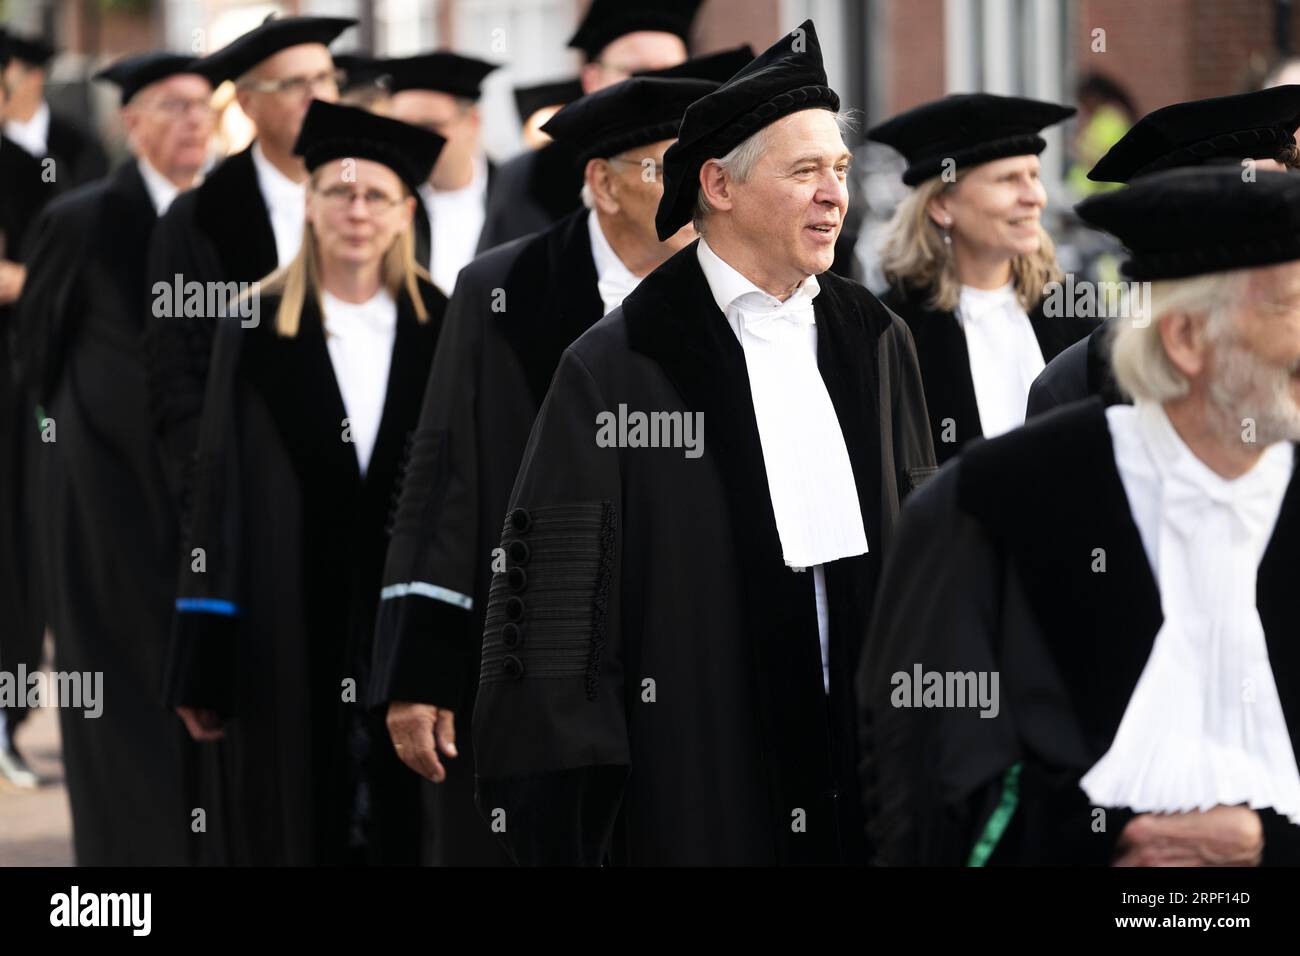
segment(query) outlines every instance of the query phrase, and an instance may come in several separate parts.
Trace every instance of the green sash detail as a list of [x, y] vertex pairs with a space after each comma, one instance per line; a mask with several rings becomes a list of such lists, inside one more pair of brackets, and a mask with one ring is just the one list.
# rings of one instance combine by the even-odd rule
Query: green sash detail
[[1003, 777], [1001, 796], [998, 805], [991, 814], [979, 839], [976, 843], [967, 862], [967, 866], [974, 867], [984, 866], [1004, 834], [1016, 809], [1019, 799], [1019, 781], [1022, 765], [1019, 761], [1008, 769]]

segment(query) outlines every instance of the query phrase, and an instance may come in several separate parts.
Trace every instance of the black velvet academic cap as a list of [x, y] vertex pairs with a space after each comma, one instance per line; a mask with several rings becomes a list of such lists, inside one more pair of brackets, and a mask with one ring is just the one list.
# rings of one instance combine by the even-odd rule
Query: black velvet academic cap
[[581, 83], [577, 78], [568, 79], [514, 88], [515, 103], [521, 123], [525, 123], [538, 111], [547, 107], [567, 105], [583, 95]]
[[657, 234], [662, 242], [691, 220], [697, 194], [700, 169], [708, 159], [721, 157], [759, 130], [792, 113], [817, 108], [838, 111], [839, 96], [828, 87], [816, 30], [811, 20], [806, 20], [711, 93], [694, 102], [685, 112], [677, 141], [665, 154], [665, 191], [656, 215]]
[[381, 59], [362, 53], [343, 53], [333, 55], [333, 60], [336, 67], [344, 71], [345, 78], [339, 92], [347, 92], [370, 86], [378, 86], [386, 75], [386, 70]]
[[436, 51], [416, 56], [384, 60], [385, 71], [390, 77], [388, 87], [391, 94], [406, 90], [424, 90], [440, 92], [477, 102], [482, 95], [481, 84], [485, 77], [499, 67], [495, 64], [447, 51]]
[[302, 156], [308, 169], [312, 171], [329, 161], [342, 158], [355, 158], [375, 161], [391, 168], [414, 193], [426, 182], [445, 142], [444, 138], [431, 131], [355, 107], [313, 100], [304, 119], [303, 125], [294, 147], [295, 154]]
[[1091, 180], [1101, 182], [1128, 182], [1134, 177], [1169, 168], [1195, 166], [1219, 159], [1275, 158], [1285, 146], [1295, 145], [1294, 132], [1300, 125], [1300, 85], [1288, 85], [1258, 91], [1175, 104], [1157, 110], [1143, 117], [1101, 158], [1087, 176]]
[[53, 56], [55, 52], [54, 46], [48, 41], [39, 37], [30, 37], [4, 30], [4, 44], [7, 50], [7, 59], [15, 59], [39, 67], [44, 67]]
[[1262, 170], [1250, 181], [1236, 168], [1206, 167], [1168, 170], [1141, 177], [1125, 189], [1093, 196], [1075, 206], [1082, 220], [1117, 237], [1130, 253], [1121, 270], [1130, 279], [1142, 281], [1181, 278], [1228, 270], [1271, 265], [1300, 258], [1300, 175]]
[[297, 16], [293, 17], [277, 17], [272, 15], [255, 28], [206, 57], [206, 67], [216, 82], [227, 79], [236, 80], [270, 57], [287, 48], [304, 44], [319, 44], [327, 46], [344, 31], [359, 22], [351, 18]]
[[161, 51], [155, 51], [122, 58], [95, 74], [94, 78], [114, 83], [120, 89], [122, 105], [126, 105], [142, 88], [173, 75], [189, 73], [200, 75], [210, 79], [200, 66], [202, 61], [190, 56]]
[[664, 32], [676, 35], [689, 45], [689, 33], [693, 20], [702, 0], [593, 0], [579, 27], [569, 41], [568, 46], [582, 51], [589, 62], [597, 60], [606, 46], [624, 35], [642, 31]]
[[560, 142], [570, 145], [583, 163], [594, 157], [608, 158], [634, 147], [676, 138], [684, 113], [693, 102], [719, 88], [717, 83], [694, 79], [660, 79], [645, 77], [634, 77], [594, 92], [567, 105], [542, 126], [542, 130]]
[[944, 160], [953, 160], [955, 170], [1013, 156], [1040, 154], [1047, 145], [1039, 133], [1042, 129], [1066, 119], [1076, 112], [1075, 108], [1036, 100], [983, 93], [953, 94], [908, 110], [868, 130], [867, 138], [893, 147], [903, 155], [908, 164], [903, 176], [904, 183], [912, 187], [944, 172]]
[[637, 72], [633, 75], [657, 78], [685, 78], [710, 80], [720, 84], [728, 80], [754, 59], [754, 53], [752, 48], [748, 43], [734, 48], [691, 58], [678, 65], [657, 70]]

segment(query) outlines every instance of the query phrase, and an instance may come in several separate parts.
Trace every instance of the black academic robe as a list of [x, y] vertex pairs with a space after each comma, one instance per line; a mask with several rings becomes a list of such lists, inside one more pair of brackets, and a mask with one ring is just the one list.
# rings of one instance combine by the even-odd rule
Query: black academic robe
[[[274, 233], [258, 181], [250, 147], [220, 163], [198, 188], [179, 195], [159, 222], [150, 240], [147, 273], [149, 287], [160, 281], [171, 287], [179, 274], [182, 282], [255, 282], [276, 270], [278, 259]], [[216, 316], [176, 318], [151, 314], [147, 318], [145, 345], [148, 364], [153, 424], [163, 453], [173, 494], [184, 505], [189, 469], [196, 444]]]
[[[924, 383], [926, 401], [938, 462], [942, 464], [955, 455], [971, 440], [983, 435], [964, 332], [954, 312], [933, 309], [927, 302], [929, 292], [901, 282], [892, 286], [882, 298], [884, 303], [907, 323], [914, 337]], [[1069, 345], [1088, 335], [1097, 325], [1096, 321], [1069, 317], [1050, 318], [1045, 315], [1041, 303], [1027, 313], [1045, 362], [1050, 362]]]
[[136, 162], [130, 160], [105, 179], [52, 202], [33, 228], [29, 272], [19, 312], [19, 346], [39, 399], [57, 427], [57, 440], [39, 445], [46, 465], [39, 509], [48, 514], [48, 580], [57, 670], [102, 674], [106, 704], [96, 720], [68, 707], [59, 711], [63, 755], [78, 865], [175, 865], [189, 863], [190, 809], [184, 786], [191, 746], [175, 715], [158, 699], [174, 596], [177, 520], [148, 423], [149, 398], [140, 346], [148, 290], [145, 284], [145, 250], [157, 216]]
[[580, 195], [583, 183], [583, 166], [570, 146], [553, 141], [538, 149], [526, 152], [502, 164], [496, 171], [488, 201], [485, 221], [477, 249], [481, 252], [513, 240], [543, 230], [581, 206]]
[[225, 771], [210, 804], [223, 806], [224, 863], [245, 864], [416, 863], [420, 844], [418, 778], [399, 763], [380, 718], [371, 715], [365, 698], [376, 607], [387, 540], [386, 524], [405, 443], [415, 424], [446, 302], [431, 284], [420, 283], [431, 318], [422, 325], [402, 292], [382, 423], [364, 478], [345, 432], [346, 411], [336, 383], [318, 308], [309, 299], [296, 337], [280, 337], [274, 330], [277, 297], [265, 297], [259, 325], [243, 329], [237, 316], [219, 322], [195, 468], [192, 521], [181, 550], [182, 570], [166, 684], [168, 703], [213, 709], [227, 716], [226, 739], [217, 744]]
[[[41, 567], [43, 559], [38, 546], [44, 514], [28, 497], [40, 485], [41, 445], [35, 398], [20, 380], [20, 357], [16, 350], [14, 320], [17, 311], [14, 305], [0, 306], [0, 610], [0, 668], [13, 672], [23, 663], [30, 671], [39, 665], [45, 620]], [[0, 136], [0, 236], [4, 240], [0, 257], [19, 262], [28, 261], [29, 229], [43, 207], [55, 195], [55, 184], [48, 181], [40, 162], [7, 137]], [[12, 732], [26, 713], [23, 707], [5, 708], [7, 727]]]
[[[500, 541], [508, 567], [491, 578], [473, 726], [480, 807], [499, 829], [516, 859], [523, 863], [708, 864], [825, 863], [862, 860], [866, 853], [853, 773], [856, 759], [852, 673], [901, 498], [934, 469], [918, 368], [907, 328], [857, 284], [825, 273], [815, 302], [819, 365], [846, 440], [870, 551], [828, 564], [830, 693], [824, 691], [812, 574], [783, 564], [742, 348], [714, 301], [692, 244], [644, 279], [638, 288], [564, 352], [526, 448]], [[603, 447], [597, 440], [598, 414], [631, 411], [703, 416], [698, 448]]]
[[[905, 508], [880, 586], [891, 598], [878, 603], [858, 676], [864, 802], [881, 861], [890, 864], [1108, 864], [1132, 810], [1091, 807], [1078, 781], [1109, 749], [1162, 623], [1160, 596], [1119, 476], [1103, 405], [1089, 400], [1053, 411], [1004, 436], [976, 444], [947, 466]], [[1300, 648], [1293, 638], [1300, 602], [1293, 575], [1300, 558], [1300, 471], [1293, 478], [1258, 574], [1258, 605], [1281, 704], [1293, 744], [1300, 744]], [[919, 671], [999, 674], [998, 713], [984, 718], [976, 707], [918, 707], [916, 693], [899, 677]], [[1300, 828], [1264, 809], [1265, 863], [1300, 863]]]
[[518, 467], [536, 414], [563, 350], [604, 314], [591, 252], [587, 210], [578, 210], [536, 237], [515, 241], [480, 256], [462, 271], [451, 299], [410, 456], [387, 559], [375, 641], [372, 700], [381, 706], [395, 700], [431, 703], [455, 713], [460, 757], [444, 762], [449, 777], [429, 794], [434, 844], [429, 857], [434, 864], [461, 865], [508, 862], [474, 804], [471, 722], [492, 559]]
[[47, 139], [47, 155], [55, 159], [58, 189], [64, 192], [105, 177], [109, 170], [109, 162], [107, 154], [97, 138], [83, 129], [76, 123], [59, 114], [51, 112]]
[[1068, 347], [1047, 364], [1031, 386], [1027, 403], [1027, 417], [1034, 417], [1063, 405], [1098, 395], [1106, 406], [1128, 402], [1115, 380], [1110, 367], [1110, 339], [1107, 326], [1103, 325], [1081, 340]]

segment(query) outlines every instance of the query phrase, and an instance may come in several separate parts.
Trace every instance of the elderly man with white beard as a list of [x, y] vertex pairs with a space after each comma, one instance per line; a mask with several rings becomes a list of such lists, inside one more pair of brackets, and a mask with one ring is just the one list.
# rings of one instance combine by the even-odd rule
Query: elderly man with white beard
[[[1082, 219], [1117, 236], [1131, 252], [1123, 270], [1129, 279], [1152, 283], [1150, 314], [1118, 324], [1111, 358], [1115, 377], [1135, 405], [1104, 408], [1096, 399], [1065, 406], [1005, 436], [981, 444], [945, 469], [908, 504], [885, 573], [871, 639], [859, 671], [864, 799], [883, 863], [992, 864], [1245, 865], [1300, 863], [1300, 646], [1293, 640], [1300, 599], [1293, 577], [1300, 558], [1300, 482], [1295, 477], [1293, 442], [1300, 441], [1300, 179], [1271, 171], [1245, 183], [1236, 169], [1161, 172], [1078, 205]], [[926, 674], [999, 674], [1001, 698], [995, 717], [935, 693], [901, 693], [917, 663]]]

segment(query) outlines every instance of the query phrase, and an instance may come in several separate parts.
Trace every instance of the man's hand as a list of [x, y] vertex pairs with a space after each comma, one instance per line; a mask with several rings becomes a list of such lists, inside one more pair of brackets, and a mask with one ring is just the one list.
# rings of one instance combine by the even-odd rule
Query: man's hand
[[26, 272], [25, 266], [8, 260], [0, 259], [0, 305], [9, 305], [16, 301], [21, 294], [25, 280]]
[[214, 711], [203, 709], [181, 706], [177, 706], [176, 711], [183, 721], [187, 730], [195, 741], [205, 742], [221, 739], [224, 735], [221, 718]]
[[1114, 866], [1255, 866], [1260, 863], [1263, 846], [1262, 824], [1257, 813], [1246, 806], [1217, 806], [1208, 811], [1171, 814], [1143, 814], [1131, 819], [1121, 834]]
[[455, 741], [454, 715], [450, 710], [426, 704], [398, 701], [393, 701], [387, 709], [386, 725], [397, 754], [410, 769], [435, 783], [442, 783], [446, 778], [446, 771], [439, 759], [438, 751], [450, 759], [458, 756]]

